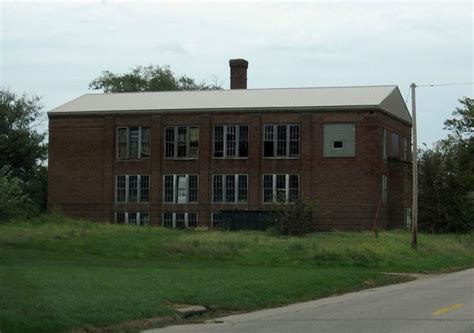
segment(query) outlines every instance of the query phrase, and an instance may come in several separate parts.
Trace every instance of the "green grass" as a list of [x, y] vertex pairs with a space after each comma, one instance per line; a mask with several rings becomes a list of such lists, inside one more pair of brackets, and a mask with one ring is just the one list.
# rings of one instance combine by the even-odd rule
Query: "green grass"
[[316, 234], [303, 237], [278, 237], [259, 232], [195, 232], [98, 224], [67, 219], [59, 216], [43, 216], [29, 222], [18, 222], [0, 225], [0, 332], [61, 332], [90, 325], [95, 326], [111, 325], [136, 319], [169, 315], [173, 313], [167, 303], [186, 303], [203, 305], [211, 309], [213, 314], [251, 310], [302, 301], [369, 287], [408, 280], [404, 277], [382, 274], [382, 272], [433, 272], [472, 267], [474, 263], [474, 235], [419, 235], [419, 251], [413, 252], [409, 247], [410, 233], [400, 231], [382, 232], [377, 240], [369, 233], [334, 233]]

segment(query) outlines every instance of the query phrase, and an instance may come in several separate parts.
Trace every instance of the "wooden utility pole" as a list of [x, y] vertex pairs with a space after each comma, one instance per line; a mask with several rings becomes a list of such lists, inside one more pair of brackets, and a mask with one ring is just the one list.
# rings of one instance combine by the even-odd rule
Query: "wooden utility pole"
[[413, 155], [412, 159], [413, 173], [413, 185], [413, 190], [412, 223], [412, 238], [411, 245], [412, 249], [417, 250], [417, 229], [418, 207], [418, 183], [417, 160], [417, 136], [416, 113], [416, 97], [415, 92], [416, 88], [416, 84], [412, 82], [411, 86], [412, 106], [412, 133]]

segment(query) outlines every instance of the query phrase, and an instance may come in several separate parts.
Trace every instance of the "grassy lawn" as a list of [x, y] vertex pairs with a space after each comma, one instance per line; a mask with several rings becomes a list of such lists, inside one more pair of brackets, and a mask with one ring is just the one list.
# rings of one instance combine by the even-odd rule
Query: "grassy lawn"
[[250, 310], [312, 299], [338, 293], [407, 280], [404, 276], [386, 275], [382, 272], [436, 272], [474, 266], [474, 235], [419, 235], [419, 252], [412, 252], [409, 246], [410, 233], [400, 231], [382, 232], [377, 240], [369, 233], [340, 233], [316, 234], [303, 237], [278, 237], [257, 232], [230, 232], [182, 231], [98, 224], [50, 216], [27, 222], [20, 222], [0, 225], [0, 332], [51, 332], [66, 331], [87, 325], [104, 326], [136, 319], [169, 315], [173, 313], [168, 304], [173, 303], [201, 304], [211, 309], [211, 314]]

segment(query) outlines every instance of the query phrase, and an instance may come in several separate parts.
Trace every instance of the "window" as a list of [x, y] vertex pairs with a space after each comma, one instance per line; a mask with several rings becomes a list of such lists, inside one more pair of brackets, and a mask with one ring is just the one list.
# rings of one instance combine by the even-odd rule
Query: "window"
[[120, 224], [130, 224], [134, 225], [145, 226], [149, 225], [149, 213], [143, 212], [116, 212], [115, 215], [115, 223]]
[[211, 216], [211, 222], [212, 228], [222, 228], [222, 213], [218, 212], [213, 212]]
[[149, 184], [150, 184], [148, 175], [116, 175], [116, 202], [119, 203], [137, 203], [135, 202], [145, 203], [149, 201]]
[[395, 158], [399, 158], [399, 152], [400, 140], [400, 136], [396, 133], [392, 133], [391, 138], [391, 157]]
[[290, 158], [299, 156], [299, 125], [264, 125], [263, 144], [263, 156], [266, 157]]
[[117, 159], [141, 159], [150, 157], [150, 127], [121, 127], [117, 129]]
[[264, 152], [264, 157], [299, 157], [299, 125], [264, 125], [264, 144], [263, 148]]
[[196, 126], [176, 126], [172, 127], [165, 127], [165, 158], [197, 158], [199, 153], [199, 128]]
[[240, 125], [219, 125], [214, 127], [214, 157], [219, 158], [229, 158], [248, 157], [248, 126]]
[[198, 218], [197, 213], [185, 212], [168, 212], [164, 213], [163, 212], [162, 226], [168, 228], [179, 229], [183, 229], [196, 228], [197, 226]]
[[386, 175], [382, 175], [382, 202], [383, 206], [385, 206], [387, 205], [388, 189], [388, 178]]
[[355, 123], [328, 123], [323, 125], [323, 157], [351, 157], [355, 156]]
[[403, 137], [402, 144], [403, 142], [402, 150], [403, 148], [402, 155], [403, 160], [408, 161], [410, 161], [411, 157], [410, 156], [411, 151], [411, 147], [409, 139], [407, 137]]
[[164, 175], [164, 192], [163, 194], [165, 203], [197, 203], [198, 199], [198, 175]]
[[247, 202], [248, 182], [248, 175], [213, 175], [213, 203], [240, 203]]
[[333, 141], [333, 149], [343, 149], [343, 141]]
[[263, 175], [263, 203], [282, 202], [294, 202], [299, 196], [299, 175], [280, 174], [280, 175], [275, 174], [271, 175]]

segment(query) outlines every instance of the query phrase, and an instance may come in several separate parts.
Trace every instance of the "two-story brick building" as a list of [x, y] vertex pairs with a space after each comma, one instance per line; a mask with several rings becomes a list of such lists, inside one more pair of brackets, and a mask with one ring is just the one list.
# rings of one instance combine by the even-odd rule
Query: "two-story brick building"
[[274, 89], [246, 89], [247, 61], [231, 60], [231, 90], [88, 94], [79, 97], [49, 112], [49, 207], [56, 207], [67, 215], [103, 221], [183, 227], [205, 226], [220, 219], [219, 212], [226, 209], [259, 210], [271, 209], [273, 200], [280, 199], [290, 202], [299, 197], [317, 202], [319, 206], [318, 228], [323, 229], [367, 229], [371, 227], [379, 210], [379, 224], [384, 227], [404, 226], [411, 203], [411, 183], [410, 154], [411, 118], [397, 86], [376, 86]]

